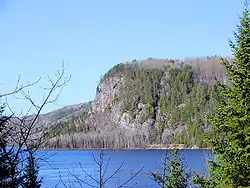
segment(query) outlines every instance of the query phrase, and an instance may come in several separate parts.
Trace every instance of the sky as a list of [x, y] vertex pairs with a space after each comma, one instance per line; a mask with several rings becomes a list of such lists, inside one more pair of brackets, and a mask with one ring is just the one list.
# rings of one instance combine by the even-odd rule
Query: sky
[[[5, 93], [14, 90], [19, 75], [21, 76], [20, 83], [25, 84], [36, 80], [41, 77], [39, 84], [29, 90], [34, 101], [41, 102], [43, 94], [41, 87], [48, 86], [47, 76], [60, 69], [63, 61], [66, 75], [71, 75], [71, 79], [64, 88], [56, 103], [45, 108], [44, 113], [66, 105], [86, 102], [94, 99], [97, 84], [103, 74], [118, 63], [135, 60], [141, 60], [149, 57], [156, 58], [167, 58], [182, 59], [186, 57], [194, 57], [216, 55], [227, 56], [232, 54], [227, 41], [232, 38], [244, 6], [241, 0], [177, 0], [173, 1], [167, 0], [50, 0], [0, 0], [0, 65], [1, 69], [0, 80], [0, 93]], [[8, 97], [8, 103], [15, 112], [28, 110], [29, 104], [18, 98], [22, 96]]]

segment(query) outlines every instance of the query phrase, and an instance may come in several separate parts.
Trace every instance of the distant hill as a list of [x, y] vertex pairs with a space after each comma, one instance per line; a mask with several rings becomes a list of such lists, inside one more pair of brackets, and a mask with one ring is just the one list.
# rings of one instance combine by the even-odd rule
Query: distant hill
[[71, 118], [75, 116], [78, 116], [86, 112], [87, 111], [89, 106], [90, 106], [91, 102], [87, 102], [89, 103], [85, 103], [70, 105], [63, 107], [51, 112], [44, 114], [40, 115], [40, 121], [41, 121], [47, 124], [52, 124], [65, 122], [69, 120]]
[[116, 65], [103, 76], [97, 86], [95, 99], [87, 103], [68, 106], [41, 116], [41, 121], [50, 127], [48, 134], [50, 148], [142, 148], [154, 145], [168, 146], [172, 144], [181, 144], [187, 147], [206, 147], [204, 140], [204, 135], [209, 133], [210, 126], [204, 117], [216, 107], [217, 103], [213, 100], [212, 93], [218, 92], [215, 83], [215, 78], [227, 84], [229, 81], [220, 62], [219, 57], [209, 57], [186, 59], [184, 61], [167, 59], [155, 59], [149, 58], [141, 61], [135, 60], [134, 61]]

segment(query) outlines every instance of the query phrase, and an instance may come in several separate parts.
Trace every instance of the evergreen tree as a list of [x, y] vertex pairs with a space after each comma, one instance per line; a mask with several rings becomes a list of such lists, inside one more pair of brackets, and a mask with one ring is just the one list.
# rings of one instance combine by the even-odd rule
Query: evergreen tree
[[24, 182], [22, 186], [24, 188], [40, 188], [42, 180], [38, 178], [38, 175], [39, 169], [36, 163], [36, 159], [34, 155], [35, 154], [31, 152], [29, 152], [27, 159], [27, 165], [24, 171]]
[[[38, 168], [36, 164], [36, 160], [34, 154], [29, 149], [23, 150], [22, 154], [25, 155], [26, 151], [27, 150], [28, 157], [22, 157], [21, 161], [19, 156], [16, 152], [14, 148], [8, 145], [8, 140], [11, 136], [11, 128], [8, 124], [8, 122], [11, 117], [3, 115], [4, 107], [1, 106], [0, 109], [0, 187], [7, 188], [16, 188], [20, 187], [27, 188], [39, 188], [41, 185], [41, 180], [38, 180]], [[23, 169], [23, 164], [26, 162], [28, 164]]]
[[14, 151], [12, 148], [8, 148], [8, 143], [7, 139], [9, 138], [10, 134], [10, 128], [6, 126], [9, 120], [11, 118], [3, 115], [4, 108], [2, 105], [0, 108], [0, 187], [8, 187], [13, 188], [18, 187], [20, 180], [17, 175], [18, 173], [16, 163], [17, 165], [17, 160], [16, 162], [12, 159], [14, 159]]
[[166, 154], [165, 154], [162, 162], [162, 166], [160, 172], [156, 171], [151, 173], [151, 175], [156, 182], [163, 188], [185, 188], [189, 186], [190, 184], [190, 175], [187, 171], [184, 164], [184, 160], [182, 156], [179, 154], [178, 149], [173, 149], [175, 150], [170, 150], [171, 153], [169, 157], [167, 152]]
[[213, 125], [212, 133], [209, 140], [212, 145], [212, 149], [215, 157], [210, 169], [212, 182], [215, 182], [217, 187], [245, 187], [250, 186], [250, 38], [249, 11], [247, 5], [243, 12], [243, 17], [241, 18], [241, 22], [235, 35], [235, 42], [230, 42], [234, 57], [232, 61], [222, 60], [222, 63], [231, 81], [230, 87], [219, 82], [219, 85], [221, 93], [218, 99], [220, 104], [216, 112], [211, 117], [211, 122]]

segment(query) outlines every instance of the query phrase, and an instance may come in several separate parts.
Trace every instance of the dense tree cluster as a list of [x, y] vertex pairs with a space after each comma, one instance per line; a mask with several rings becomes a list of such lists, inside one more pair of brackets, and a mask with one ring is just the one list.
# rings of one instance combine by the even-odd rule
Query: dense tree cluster
[[[217, 56], [211, 58], [207, 57], [198, 59], [189, 60], [182, 62], [178, 60], [158, 60], [134, 61], [131, 63], [119, 64], [114, 67], [101, 78], [101, 83], [107, 81], [112, 77], [122, 76], [124, 79], [118, 93], [111, 97], [111, 103], [107, 104], [105, 110], [94, 114], [90, 115], [87, 110], [80, 115], [74, 116], [68, 120], [51, 125], [51, 129], [48, 133], [49, 140], [49, 147], [56, 148], [138, 148], [158, 144], [166, 145], [171, 144], [183, 144], [187, 147], [191, 147], [195, 145], [201, 147], [206, 147], [207, 143], [204, 140], [204, 135], [209, 132], [210, 126], [205, 117], [207, 113], [213, 111], [216, 107], [217, 103], [212, 97], [212, 93], [218, 91], [215, 82], [215, 77], [219, 77], [223, 82], [226, 78], [219, 61]], [[119, 126], [117, 121], [115, 121], [111, 112], [114, 106], [120, 109], [123, 114], [127, 114], [130, 120], [126, 128]], [[137, 124], [131, 127], [129, 124]], [[203, 67], [203, 63], [208, 64]]]
[[218, 83], [221, 95], [216, 97], [219, 102], [219, 106], [210, 117], [212, 124], [212, 133], [209, 140], [211, 143], [215, 158], [211, 165], [211, 178], [215, 183], [216, 186], [221, 187], [250, 187], [250, 21], [248, 8], [246, 7], [243, 13], [240, 24], [235, 35], [235, 42], [230, 42], [234, 57], [232, 61], [222, 60], [222, 64], [224, 67], [231, 80], [231, 85], [227, 86], [222, 83]]

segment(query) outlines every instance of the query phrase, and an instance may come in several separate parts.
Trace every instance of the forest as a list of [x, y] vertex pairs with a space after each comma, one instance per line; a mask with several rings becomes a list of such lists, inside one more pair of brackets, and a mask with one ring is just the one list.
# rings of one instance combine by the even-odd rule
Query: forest
[[[204, 139], [205, 135], [210, 132], [210, 124], [204, 117], [216, 108], [217, 102], [213, 99], [212, 95], [220, 92], [216, 86], [216, 78], [229, 85], [229, 81], [221, 65], [219, 57], [215, 56], [192, 59], [188, 59], [184, 61], [174, 60], [163, 60], [151, 59], [139, 61], [135, 60], [131, 62], [116, 65], [102, 77], [97, 88], [97, 99], [86, 106], [84, 111], [77, 115], [73, 115], [65, 121], [60, 121], [49, 126], [52, 128], [48, 131], [49, 142], [47, 146], [53, 148], [114, 148], [118, 149], [127, 148], [145, 148], [156, 145], [158, 146], [167, 147], [172, 144], [179, 145], [186, 148], [195, 147], [203, 148], [208, 146]], [[94, 109], [97, 102], [103, 103], [103, 109]]]

